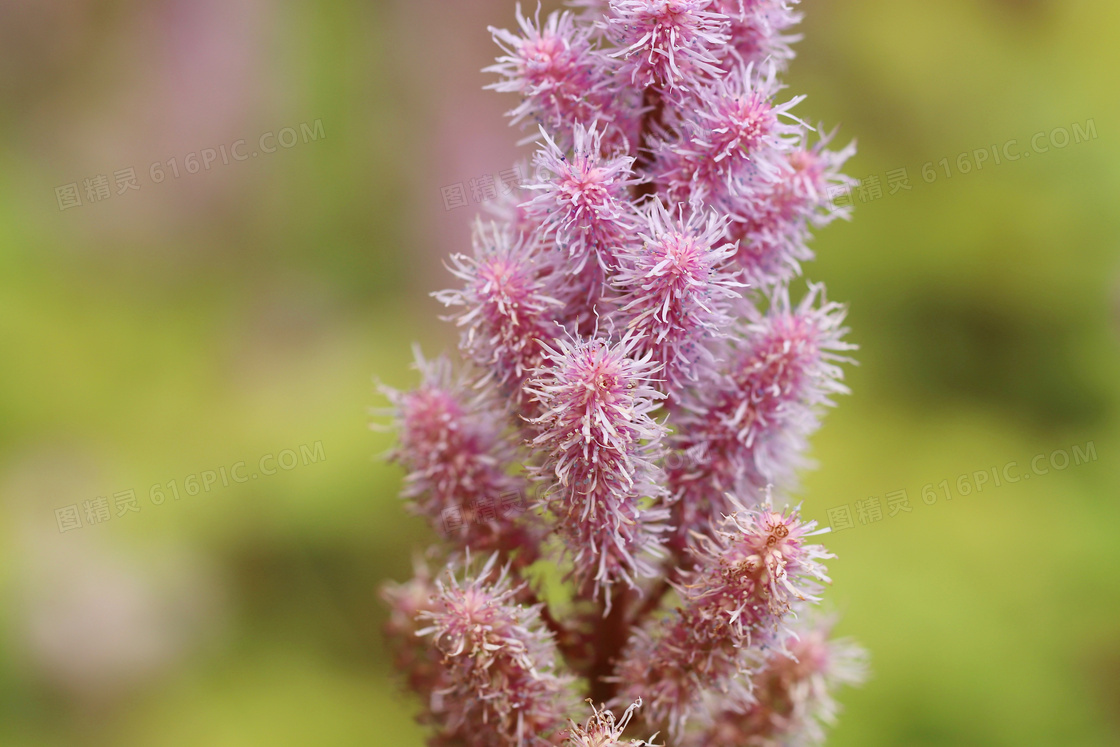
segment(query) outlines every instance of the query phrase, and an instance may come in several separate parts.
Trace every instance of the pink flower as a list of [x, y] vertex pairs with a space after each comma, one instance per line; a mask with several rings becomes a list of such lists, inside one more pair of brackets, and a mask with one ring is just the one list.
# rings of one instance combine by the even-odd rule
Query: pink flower
[[440, 691], [444, 729], [472, 747], [517, 746], [539, 744], [562, 727], [564, 714], [570, 709], [570, 678], [556, 674], [558, 656], [551, 635], [540, 625], [539, 608], [520, 605], [513, 600], [519, 589], [511, 586], [507, 569], [495, 571], [496, 554], [480, 571], [471, 572], [468, 561], [463, 582], [450, 572], [448, 582], [436, 581], [437, 591], [431, 608], [419, 612], [419, 619], [427, 624], [415, 634], [426, 638], [443, 655], [444, 685]]
[[686, 109], [676, 127], [680, 132], [680, 141], [663, 142], [660, 148], [664, 155], [658, 181], [667, 184], [670, 195], [695, 202], [712, 201], [732, 213], [744, 202], [748, 204], [766, 185], [780, 176], [784, 164], [782, 152], [793, 148], [805, 125], [788, 111], [805, 97], [800, 95], [780, 104], [773, 103], [779, 89], [774, 66], [769, 66], [764, 74], [757, 73], [752, 65], [736, 65], [726, 76], [707, 82], [695, 96], [695, 105]]
[[686, 456], [669, 473], [669, 482], [677, 496], [674, 519], [678, 529], [678, 543], [687, 531], [699, 529], [728, 509], [723, 495], [728, 491], [738, 492], [747, 500], [760, 501], [767, 484], [792, 486], [794, 472], [805, 465], [803, 457], [807, 437], [819, 427], [820, 410], [832, 404], [831, 396], [848, 391], [841, 381], [843, 374], [838, 364], [850, 360], [842, 354], [854, 347], [843, 341], [843, 306], [823, 300], [823, 287], [814, 284], [796, 308], [792, 307], [785, 287], [772, 294], [767, 314], [755, 314], [741, 341], [736, 341], [728, 353], [729, 363], [721, 383], [697, 392], [683, 403], [678, 434], [672, 444]]
[[632, 239], [638, 220], [629, 192], [638, 181], [632, 174], [634, 159], [628, 156], [604, 157], [600, 155], [601, 133], [594, 124], [588, 128], [576, 124], [572, 133], [572, 152], [570, 158], [543, 129], [544, 144], [534, 158], [537, 173], [549, 175], [545, 182], [527, 186], [539, 193], [525, 205], [527, 214], [539, 224], [541, 241], [551, 246], [564, 257], [562, 278], [557, 279], [568, 288], [567, 296], [581, 309], [593, 304], [600, 297], [607, 273], [616, 265], [616, 252]]
[[655, 86], [670, 91], [691, 89], [702, 76], [718, 76], [722, 73], [716, 53], [728, 40], [725, 30], [727, 18], [719, 13], [708, 11], [712, 0], [611, 0], [608, 25], [613, 41], [621, 48], [611, 56], [623, 58], [622, 73], [629, 75], [634, 86], [641, 88]]
[[715, 361], [706, 343], [726, 334], [732, 323], [733, 299], [739, 299], [742, 286], [727, 261], [735, 255], [736, 245], [720, 242], [726, 225], [715, 213], [693, 212], [687, 221], [682, 218], [683, 208], [679, 208], [675, 219], [657, 198], [648, 203], [646, 232], [639, 232], [642, 245], [632, 244], [619, 255], [619, 269], [611, 282], [621, 295], [618, 317], [638, 342], [638, 351], [652, 353], [652, 360], [663, 368], [667, 391], [672, 392], [698, 381], [702, 370], [711, 370]]
[[[416, 350], [416, 366], [422, 374], [421, 386], [411, 392], [400, 392], [387, 387], [381, 389], [394, 406], [392, 412], [399, 435], [399, 445], [389, 456], [409, 470], [402, 493], [415, 513], [425, 517], [439, 534], [461, 546], [472, 545], [481, 548], [510, 548], [520, 536], [520, 530], [515, 531], [512, 518], [501, 515], [497, 509], [505, 495], [524, 495], [525, 489], [521, 481], [506, 472], [514, 458], [514, 449], [504, 436], [505, 417], [502, 406], [486, 391], [472, 393], [464, 381], [454, 379], [449, 361], [444, 358], [428, 361]], [[486, 519], [476, 513], [477, 507], [494, 507]]]
[[514, 124], [534, 118], [554, 131], [564, 131], [576, 124], [589, 125], [598, 119], [606, 127], [617, 118], [620, 129], [610, 132], [613, 143], [627, 130], [625, 95], [614, 83], [614, 62], [592, 47], [592, 27], [578, 23], [570, 12], [552, 12], [542, 27], [539, 18], [531, 20], [522, 15], [518, 6], [517, 19], [521, 35], [502, 29], [489, 28], [495, 42], [507, 53], [483, 71], [502, 75], [504, 80], [486, 87], [499, 91], [519, 94], [522, 103], [509, 113]]
[[757, 510], [743, 509], [726, 515], [714, 537], [699, 537], [699, 568], [689, 583], [686, 596], [726, 615], [733, 637], [744, 640], [754, 631], [766, 631], [775, 627], [780, 619], [792, 610], [794, 602], [819, 601], [814, 595], [820, 584], [829, 582], [819, 561], [834, 557], [818, 545], [805, 544], [805, 538], [816, 534], [827, 533], [829, 529], [816, 530], [816, 521], [803, 522], [796, 511], [777, 512], [767, 502]]
[[[423, 381], [413, 392], [388, 391], [401, 443], [390, 455], [407, 470], [403, 497], [435, 526], [440, 538], [427, 557], [444, 561], [450, 580], [436, 583], [422, 566], [411, 583], [386, 588], [395, 654], [422, 698], [432, 747], [645, 747], [623, 733], [669, 732], [678, 747], [803, 744], [817, 739], [835, 710], [830, 691], [850, 678], [857, 656], [827, 637], [827, 625], [803, 623], [827, 580], [823, 562], [832, 555], [809, 540], [819, 532], [783, 501], [805, 459], [809, 439], [834, 395], [845, 392], [840, 365], [848, 361], [842, 306], [826, 301], [820, 284], [792, 305], [788, 283], [800, 274], [813, 230], [847, 213], [830, 204], [831, 192], [853, 183], [839, 172], [852, 147], [830, 152], [827, 135], [810, 146], [810, 127], [791, 113], [802, 97], [782, 96], [777, 74], [792, 56], [793, 0], [570, 0], [577, 10], [528, 19], [517, 9], [517, 32], [492, 30], [503, 54], [489, 70], [501, 77], [491, 88], [521, 96], [511, 118], [535, 129], [534, 180], [486, 205], [496, 220], [475, 226], [473, 250], [450, 258], [459, 287], [434, 294], [450, 311], [470, 373], [455, 377], [447, 360], [419, 361]], [[531, 511], [507, 514], [504, 497], [530, 498]], [[494, 555], [480, 570], [470, 567], [470, 553], [481, 549]]]
[[675, 587], [683, 602], [676, 612], [635, 635], [623, 658], [618, 677], [623, 686], [619, 697], [624, 701], [642, 691], [647, 710], [645, 717], [652, 724], [668, 724], [671, 733], [679, 738], [688, 720], [703, 711], [704, 692], [726, 690], [736, 697], [747, 698], [747, 690], [734, 679], [764, 655], [760, 653], [781, 640], [780, 624], [790, 614], [794, 602], [813, 601], [821, 583], [829, 582], [821, 561], [833, 557], [818, 545], [806, 544], [805, 538], [828, 530], [815, 531], [815, 522], [802, 522], [796, 512], [777, 513], [767, 504], [758, 510], [749, 510], [733, 502], [735, 512], [726, 515], [713, 537], [703, 538], [695, 551], [697, 568]]
[[654, 465], [665, 429], [650, 416], [663, 396], [652, 384], [656, 367], [648, 354], [633, 359], [635, 341], [632, 336], [612, 345], [601, 340], [558, 339], [546, 362], [533, 376], [529, 387], [544, 413], [530, 422], [539, 432], [530, 444], [544, 461], [534, 474], [548, 486], [547, 506], [556, 516], [572, 557], [575, 578], [582, 584], [593, 579], [596, 595], [621, 580], [632, 587], [635, 577], [652, 575], [653, 570], [642, 553], [656, 553], [664, 510], [640, 508], [641, 500], [661, 498], [660, 472]]
[[592, 702], [593, 715], [583, 727], [572, 722], [567, 744], [568, 747], [652, 747], [649, 742], [642, 740], [623, 740], [622, 736], [635, 710], [641, 706], [641, 699], [627, 707], [621, 719], [616, 722], [612, 711], [596, 708]]
[[804, 464], [797, 456], [806, 450], [805, 438], [818, 428], [821, 409], [831, 406], [834, 395], [848, 392], [839, 363], [852, 361], [844, 353], [853, 349], [853, 345], [843, 342], [845, 307], [824, 298], [823, 286], [810, 283], [809, 290], [796, 307], [791, 306], [787, 288], [781, 288], [772, 295], [768, 312], [758, 316], [748, 329], [748, 343], [743, 353], [734, 360], [729, 374], [732, 385], [744, 398], [724, 423], [735, 431], [740, 443], [753, 451], [752, 470], [756, 487], [772, 483], [790, 485], [795, 468]]
[[832, 190], [851, 186], [856, 181], [839, 173], [840, 166], [854, 153], [854, 144], [839, 151], [825, 150], [832, 135], [826, 135], [811, 147], [804, 145], [804, 135], [796, 149], [782, 154], [784, 165], [770, 182], [764, 185], [752, 199], [738, 203], [728, 230], [728, 237], [739, 242], [738, 261], [748, 278], [757, 285], [771, 286], [785, 282], [800, 273], [800, 264], [813, 256], [807, 245], [812, 229], [822, 227], [837, 217], [847, 218], [851, 207], [834, 207], [830, 200]]
[[494, 223], [488, 227], [480, 221], [475, 224], [474, 256], [451, 255], [451, 272], [466, 283], [462, 290], [445, 290], [433, 295], [445, 305], [463, 310], [450, 318], [464, 329], [459, 348], [476, 363], [491, 373], [506, 392], [519, 392], [525, 376], [540, 363], [543, 355], [542, 341], [549, 340], [557, 334], [556, 316], [563, 304], [548, 294], [547, 276], [552, 270], [541, 259], [539, 250], [521, 238], [514, 240]]
[[839, 707], [831, 694], [842, 686], [860, 684], [866, 677], [866, 654], [857, 646], [845, 640], [828, 640], [831, 623], [797, 624], [785, 646], [773, 650], [764, 664], [750, 676], [749, 699], [728, 703], [726, 698], [712, 704], [712, 722], [687, 743], [686, 747], [738, 747], [745, 744], [774, 747], [792, 744], [821, 744], [824, 740], [824, 726], [834, 725]]

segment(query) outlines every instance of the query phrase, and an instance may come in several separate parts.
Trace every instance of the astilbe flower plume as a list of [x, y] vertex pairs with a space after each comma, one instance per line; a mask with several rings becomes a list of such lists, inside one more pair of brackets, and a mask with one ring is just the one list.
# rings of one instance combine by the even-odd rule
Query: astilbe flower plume
[[819, 427], [821, 409], [832, 404], [832, 396], [846, 392], [839, 363], [850, 361], [844, 354], [853, 347], [842, 340], [844, 307], [822, 300], [823, 286], [814, 285], [798, 305], [792, 308], [785, 288], [774, 294], [766, 314], [749, 309], [752, 320], [726, 352], [727, 365], [718, 381], [692, 393], [683, 403], [673, 444], [685, 457], [674, 462], [667, 479], [678, 500], [674, 503], [677, 547], [683, 547], [686, 532], [695, 525], [716, 520], [730, 508], [725, 496], [731, 490], [751, 502], [763, 499], [767, 487], [775, 483], [791, 489], [796, 469], [809, 466], [803, 456], [809, 435]]
[[774, 65], [770, 65], [764, 75], [751, 64], [737, 64], [725, 75], [705, 83], [693, 98], [695, 105], [684, 109], [675, 125], [677, 132], [660, 148], [664, 151], [662, 177], [670, 194], [679, 199], [715, 203], [733, 215], [781, 174], [783, 154], [791, 149], [803, 125], [789, 111], [805, 97], [795, 97], [779, 104], [774, 101], [779, 89]]
[[620, 269], [612, 281], [620, 295], [619, 317], [638, 344], [638, 350], [651, 353], [655, 362], [660, 365], [669, 391], [680, 391], [686, 384], [698, 382], [702, 370], [712, 370], [715, 358], [705, 343], [727, 334], [742, 284], [728, 261], [735, 255], [736, 245], [722, 240], [726, 222], [714, 213], [693, 212], [686, 222], [680, 213], [672, 217], [658, 198], [648, 202], [646, 230], [638, 233], [642, 244], [635, 242], [620, 255]]
[[548, 737], [561, 729], [569, 678], [556, 674], [557, 656], [554, 640], [541, 624], [538, 607], [519, 605], [513, 600], [518, 590], [511, 585], [507, 570], [495, 571], [496, 554], [471, 578], [461, 581], [449, 573], [448, 583], [438, 580], [432, 608], [419, 612], [418, 619], [427, 624], [415, 634], [428, 640], [442, 655], [443, 668], [438, 690], [445, 717], [443, 725], [446, 733], [465, 744], [483, 746], [498, 743], [519, 744]]
[[762, 185], [751, 200], [737, 203], [728, 228], [728, 237], [739, 245], [738, 261], [748, 282], [756, 285], [783, 284], [800, 273], [800, 263], [810, 260], [813, 256], [807, 245], [812, 229], [823, 227], [836, 218], [848, 218], [851, 207], [831, 204], [830, 195], [834, 190], [850, 189], [857, 181], [840, 173], [839, 169], [854, 152], [854, 144], [838, 152], [826, 150], [831, 135], [822, 136], [813, 146], [806, 145], [807, 136], [802, 133], [796, 148], [783, 154], [783, 160], [774, 179]]
[[800, 37], [785, 33], [800, 20], [800, 15], [791, 9], [799, 0], [714, 0], [712, 8], [728, 16], [730, 42], [739, 56], [746, 62], [755, 62], [770, 59], [784, 66], [794, 55], [790, 45]]
[[593, 29], [587, 25], [578, 23], [571, 12], [553, 12], [543, 22], [523, 16], [519, 6], [516, 14], [521, 34], [502, 29], [490, 28], [493, 38], [506, 53], [484, 71], [502, 75], [502, 80], [486, 87], [502, 92], [517, 93], [522, 102], [508, 114], [515, 125], [531, 118], [567, 139], [572, 124], [589, 125], [597, 121], [603, 123], [612, 140], [623, 140], [634, 127], [633, 116], [625, 105], [627, 91], [621, 87], [614, 73], [615, 64], [592, 44]]
[[750, 675], [748, 698], [737, 701], [728, 699], [714, 705], [715, 716], [684, 747], [740, 747], [745, 744], [763, 747], [781, 747], [785, 745], [818, 744], [824, 741], [824, 728], [835, 723], [839, 707], [830, 693], [840, 686], [860, 684], [866, 676], [865, 653], [848, 640], [829, 640], [832, 622], [811, 620], [807, 623], [799, 620], [791, 626], [792, 634], [784, 649], [774, 649], [763, 665]]
[[654, 575], [647, 556], [659, 554], [658, 536], [668, 512], [660, 509], [641, 509], [641, 500], [661, 498], [664, 490], [659, 468], [655, 466], [665, 428], [649, 415], [664, 395], [652, 386], [653, 365], [648, 354], [633, 358], [636, 337], [630, 336], [611, 346], [601, 340], [558, 340], [545, 365], [538, 369], [528, 388], [544, 413], [530, 422], [538, 431], [531, 444], [544, 459], [534, 473], [546, 486], [544, 497], [571, 549], [575, 578], [582, 583], [592, 580], [597, 593], [621, 580], [632, 585], [636, 577]]
[[728, 21], [727, 16], [707, 10], [712, 0], [611, 0], [608, 27], [613, 41], [620, 49], [611, 56], [623, 59], [622, 73], [630, 76], [632, 84], [640, 88], [655, 86], [668, 90], [687, 89], [688, 82], [703, 74], [718, 75], [722, 72], [718, 65], [717, 50], [728, 41], [724, 29]]
[[629, 191], [637, 182], [632, 171], [635, 158], [624, 155], [606, 158], [601, 155], [601, 134], [593, 124], [589, 129], [577, 124], [573, 129], [573, 143], [570, 157], [543, 131], [544, 144], [534, 159], [540, 173], [550, 175], [547, 181], [529, 186], [538, 194], [525, 204], [527, 215], [539, 225], [539, 238], [552, 247], [554, 255], [565, 258], [555, 281], [563, 296], [572, 302], [569, 314], [586, 316], [598, 301], [609, 273], [618, 268], [617, 254], [631, 239], [639, 221]]
[[[422, 386], [410, 392], [400, 392], [387, 387], [381, 388], [395, 407], [391, 410], [401, 442], [388, 456], [409, 469], [403, 493], [414, 512], [426, 518], [436, 531], [457, 546], [489, 549], [515, 546], [524, 539], [523, 532], [510, 517], [490, 511], [488, 516], [471, 516], [481, 508], [494, 508], [503, 496], [524, 494], [523, 480], [507, 472], [514, 457], [514, 449], [503, 436], [500, 426], [491, 415], [502, 408], [495, 397], [470, 390], [464, 381], [454, 378], [448, 359], [425, 360], [418, 352], [416, 366], [422, 374]], [[447, 521], [450, 516], [461, 517], [465, 510], [469, 521]]]
[[703, 537], [694, 550], [695, 569], [675, 586], [683, 605], [673, 614], [636, 631], [621, 660], [618, 677], [623, 686], [620, 699], [642, 696], [646, 699], [646, 718], [653, 723], [667, 724], [673, 736], [680, 737], [688, 720], [698, 713], [704, 693], [712, 689], [732, 693], [732, 697], [748, 700], [752, 694], [734, 679], [758, 661], [751, 660], [760, 651], [780, 645], [780, 624], [792, 611], [794, 602], [815, 601], [821, 583], [829, 581], [819, 561], [831, 557], [820, 545], [806, 544], [805, 538], [815, 533], [815, 522], [802, 522], [796, 512], [777, 513], [767, 503], [757, 510], [746, 509], [733, 501], [737, 512], [726, 515], [714, 536]]
[[832, 619], [817, 613], [831, 555], [814, 539], [825, 533], [790, 504], [812, 435], [843, 386], [843, 367], [850, 362], [843, 306], [826, 299], [823, 285], [800, 280], [813, 231], [849, 213], [832, 205], [833, 191], [853, 184], [840, 170], [855, 147], [835, 149], [794, 111], [804, 97], [784, 94], [778, 77], [793, 57], [793, 0], [572, 0], [570, 10], [529, 18], [516, 9], [517, 31], [490, 29], [500, 48], [492, 88], [520, 97], [510, 116], [536, 150], [523, 188], [486, 205], [492, 219], [475, 223], [473, 245], [449, 259], [455, 286], [434, 294], [457, 329], [461, 363], [417, 356], [420, 384], [412, 392], [384, 388], [400, 443], [389, 455], [407, 471], [402, 497], [440, 536], [408, 581], [383, 588], [396, 663], [424, 704], [419, 717], [437, 747], [640, 747], [664, 734], [674, 747], [817, 744], [837, 712], [833, 691], [861, 679], [864, 656], [854, 644], [831, 638]]
[[453, 274], [467, 283], [463, 289], [443, 291], [435, 296], [448, 307], [461, 307], [461, 312], [450, 317], [464, 331], [460, 347], [476, 364], [492, 372], [503, 391], [518, 391], [528, 373], [540, 364], [544, 351], [541, 341], [549, 339], [555, 334], [554, 313], [563, 303], [547, 294], [548, 286], [542, 276], [551, 270], [541, 257], [538, 247], [524, 246], [524, 237], [514, 238], [496, 224], [486, 225], [480, 222], [475, 225], [474, 256], [456, 254], [451, 257]]

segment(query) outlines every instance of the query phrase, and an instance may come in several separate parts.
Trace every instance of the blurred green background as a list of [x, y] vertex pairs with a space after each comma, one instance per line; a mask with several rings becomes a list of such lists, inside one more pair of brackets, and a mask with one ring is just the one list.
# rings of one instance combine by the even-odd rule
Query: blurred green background
[[[413, 701], [399, 693], [381, 638], [380, 581], [409, 575], [410, 556], [430, 535], [396, 500], [400, 473], [380, 460], [392, 436], [367, 430], [369, 407], [384, 406], [370, 379], [408, 387], [411, 340], [433, 353], [455, 345], [428, 293], [451, 284], [439, 258], [466, 243], [475, 204], [447, 211], [441, 189], [509, 168], [519, 153], [500, 113], [514, 102], [481, 89], [492, 50], [484, 27], [514, 23], [510, 0], [351, 2], [2, 0], [0, 10], [0, 738], [0, 745], [421, 745]], [[1120, 743], [1120, 437], [1120, 97], [1120, 5], [1108, 1], [964, 0], [828, 3], [810, 0], [789, 92], [809, 94], [798, 113], [860, 143], [847, 173], [868, 182], [852, 221], [820, 232], [807, 274], [846, 304], [860, 365], [848, 371], [851, 388], [812, 443], [820, 468], [805, 477], [804, 512], [825, 522], [846, 504], [856, 523], [830, 537], [833, 605], [872, 656], [873, 679], [840, 697], [845, 709], [830, 745], [1110, 745]], [[905, 489], [912, 510], [860, 524], [857, 502]], [[1031, 478], [975, 490], [977, 470], [1023, 474], [1041, 453]], [[243, 162], [218, 154], [205, 169], [190, 166], [242, 138]], [[924, 503], [922, 488], [945, 480], [953, 498]], [[911, 188], [890, 193], [888, 173], [905, 168]], [[139, 510], [121, 513], [113, 494], [133, 490]], [[132, 168], [139, 188], [118, 192], [118, 172]], [[1057, 469], [1075, 448], [1096, 458]], [[83, 526], [59, 531], [70, 506]], [[1026, 157], [995, 164], [990, 148]], [[210, 470], [209, 490], [188, 494]]]

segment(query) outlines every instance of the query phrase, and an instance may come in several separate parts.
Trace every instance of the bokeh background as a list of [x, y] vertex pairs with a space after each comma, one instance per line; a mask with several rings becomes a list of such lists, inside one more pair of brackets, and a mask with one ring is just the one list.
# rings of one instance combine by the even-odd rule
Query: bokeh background
[[[0, 745], [422, 745], [413, 701], [399, 693], [380, 634], [379, 582], [408, 576], [411, 555], [430, 535], [397, 501], [400, 473], [380, 460], [392, 435], [369, 431], [370, 408], [384, 405], [372, 380], [408, 387], [411, 342], [433, 353], [455, 346], [428, 293], [451, 284], [439, 258], [466, 245], [476, 203], [448, 210], [443, 189], [508, 170], [521, 155], [501, 113], [514, 102], [481, 89], [493, 50], [485, 26], [513, 24], [513, 0], [290, 0], [0, 0]], [[829, 537], [839, 627], [871, 650], [873, 679], [851, 692], [831, 745], [1112, 745], [1120, 743], [1120, 260], [1120, 62], [1120, 4], [1103, 0], [805, 1], [804, 40], [786, 82], [809, 97], [798, 110], [860, 144], [848, 172], [866, 182], [852, 221], [820, 232], [808, 273], [850, 306], [851, 339], [861, 346], [845, 396], [812, 443], [820, 467], [803, 482], [804, 512], [826, 523], [847, 505], [855, 525]], [[912, 510], [860, 523], [858, 502], [905, 490]], [[977, 486], [976, 472], [1009, 465], [1018, 482]], [[991, 146], [1022, 157], [995, 164]], [[889, 184], [905, 168], [911, 189]]]

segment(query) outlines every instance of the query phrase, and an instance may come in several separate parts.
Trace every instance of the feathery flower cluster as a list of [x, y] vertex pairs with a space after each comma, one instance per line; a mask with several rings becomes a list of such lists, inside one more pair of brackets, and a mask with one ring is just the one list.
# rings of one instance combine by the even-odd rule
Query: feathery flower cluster
[[789, 111], [805, 97], [796, 97], [780, 104], [773, 103], [779, 89], [774, 65], [769, 65], [764, 76], [752, 65], [737, 64], [724, 76], [703, 83], [688, 108], [682, 109], [675, 127], [681, 134], [659, 144], [668, 193], [678, 199], [716, 204], [731, 215], [752, 211], [755, 196], [776, 181], [781, 172], [782, 160], [804, 126]]
[[452, 273], [465, 282], [464, 288], [443, 291], [434, 295], [447, 307], [463, 307], [460, 313], [448, 318], [464, 329], [460, 347], [478, 365], [491, 373], [504, 391], [518, 391], [527, 374], [541, 363], [543, 352], [540, 340], [551, 335], [547, 319], [562, 303], [547, 294], [547, 287], [540, 275], [544, 266], [538, 251], [525, 248], [520, 237], [515, 239], [497, 225], [477, 222], [475, 226], [474, 256], [451, 255]]
[[675, 219], [656, 197], [648, 203], [648, 233], [639, 233], [643, 245], [632, 244], [621, 257], [620, 267], [612, 282], [623, 300], [617, 314], [639, 344], [639, 349], [648, 351], [660, 367], [669, 392], [682, 391], [687, 384], [697, 382], [703, 372], [715, 370], [715, 360], [707, 343], [727, 334], [743, 285], [728, 261], [736, 252], [735, 244], [720, 241], [725, 227], [718, 215], [693, 212], [686, 222], [679, 211]]
[[797, 147], [782, 156], [776, 180], [759, 186], [749, 207], [738, 211], [733, 217], [727, 234], [739, 244], [738, 264], [745, 269], [747, 281], [759, 286], [786, 283], [800, 272], [800, 263], [811, 260], [813, 256], [807, 245], [812, 229], [823, 227], [837, 217], [848, 217], [850, 206], [826, 207], [830, 190], [851, 188], [857, 181], [840, 173], [840, 167], [856, 150], [851, 144], [838, 152], [825, 149], [833, 134], [825, 134], [811, 147], [804, 145], [807, 135], [801, 133]]
[[804, 458], [808, 437], [819, 425], [820, 410], [832, 404], [831, 396], [847, 392], [838, 363], [850, 361], [840, 353], [853, 347], [843, 341], [843, 307], [823, 300], [823, 286], [812, 284], [797, 308], [791, 307], [787, 289], [783, 287], [770, 298], [766, 314], [749, 309], [750, 322], [725, 353], [728, 364], [717, 381], [695, 393], [683, 404], [673, 445], [688, 457], [677, 461], [667, 477], [674, 493], [678, 546], [691, 526], [717, 520], [731, 508], [726, 498], [731, 493], [758, 502], [769, 485], [777, 484], [791, 490], [797, 469], [809, 466]]
[[428, 362], [416, 351], [417, 366], [422, 376], [421, 386], [411, 392], [400, 392], [383, 386], [382, 391], [392, 403], [400, 444], [388, 457], [409, 469], [402, 495], [409, 500], [413, 511], [427, 519], [434, 529], [455, 546], [487, 550], [502, 547], [513, 547], [525, 540], [525, 529], [497, 510], [455, 526], [444, 519], [450, 512], [497, 506], [505, 495], [524, 496], [523, 480], [508, 473], [515, 457], [515, 450], [492, 415], [503, 410], [497, 398], [485, 390], [472, 392], [465, 381], [454, 378], [449, 361], [442, 358]]
[[537, 433], [530, 445], [543, 459], [534, 471], [539, 482], [545, 486], [544, 495], [571, 552], [577, 582], [594, 581], [596, 593], [620, 580], [632, 586], [636, 577], [654, 575], [654, 567], [644, 560], [641, 553], [657, 554], [656, 535], [668, 513], [663, 509], [641, 509], [641, 499], [662, 499], [663, 479], [655, 463], [665, 429], [649, 415], [663, 396], [653, 385], [650, 354], [634, 358], [635, 337], [630, 336], [613, 345], [600, 339], [556, 341], [557, 349], [549, 349], [549, 363], [540, 369], [529, 390], [540, 404], [544, 414], [530, 421]]
[[804, 539], [814, 533], [815, 522], [802, 522], [796, 512], [777, 513], [767, 504], [756, 510], [740, 509], [726, 516], [714, 537], [702, 536], [693, 551], [697, 568], [675, 587], [683, 603], [676, 612], [636, 631], [621, 659], [618, 678], [623, 685], [619, 698], [643, 696], [647, 702], [647, 717], [655, 723], [667, 723], [673, 736], [680, 737], [706, 691], [732, 692], [735, 698], [750, 700], [749, 681], [735, 681], [756, 662], [759, 653], [783, 645], [779, 624], [792, 613], [794, 602], [814, 602], [821, 583], [829, 582], [820, 561], [831, 556], [821, 546], [806, 544]]
[[641, 701], [639, 700], [626, 708], [623, 717], [616, 722], [613, 712], [603, 709], [601, 710], [591, 703], [593, 714], [584, 727], [573, 723], [569, 735], [568, 747], [653, 747], [650, 742], [643, 740], [623, 740], [622, 736], [636, 708], [640, 707]]
[[763, 747], [780, 747], [793, 744], [818, 744], [824, 741], [824, 727], [835, 723], [839, 708], [831, 693], [841, 686], [858, 684], [865, 677], [866, 659], [863, 650], [846, 640], [829, 640], [831, 624], [823, 620], [811, 625], [798, 621], [785, 650], [774, 650], [760, 669], [752, 675], [748, 700], [715, 703], [713, 709], [717, 714], [693, 740], [685, 742], [686, 747], [740, 747], [745, 744]]
[[823, 285], [812, 283], [795, 299], [813, 230], [848, 214], [829, 205], [830, 190], [852, 183], [840, 170], [855, 147], [836, 149], [794, 112], [804, 97], [783, 95], [778, 77], [793, 57], [794, 0], [572, 0], [570, 10], [529, 18], [518, 9], [516, 31], [490, 29], [503, 54], [488, 71], [500, 77], [490, 88], [521, 97], [509, 117], [529, 131], [536, 177], [520, 200], [507, 198], [475, 226], [472, 250], [449, 260], [458, 286], [435, 294], [460, 332], [461, 366], [417, 356], [421, 385], [408, 393], [385, 388], [401, 444], [389, 455], [408, 471], [402, 498], [441, 535], [427, 559], [445, 566], [438, 579], [419, 563], [412, 581], [384, 588], [397, 663], [425, 704], [420, 719], [432, 728], [432, 746], [638, 747], [664, 733], [674, 746], [816, 744], [837, 713], [833, 690], [860, 680], [862, 654], [851, 644], [830, 640], [831, 623], [812, 613], [828, 580], [824, 562], [833, 556], [811, 539], [824, 533], [788, 504], [812, 434], [835, 396], [844, 392], [842, 364], [850, 363], [843, 306], [826, 300]]
[[540, 226], [536, 237], [564, 259], [553, 279], [560, 294], [570, 301], [569, 313], [589, 323], [589, 311], [594, 310], [603, 292], [606, 279], [618, 266], [616, 254], [637, 227], [638, 219], [629, 191], [637, 182], [632, 171], [635, 158], [623, 155], [606, 159], [601, 154], [602, 137], [594, 125], [589, 130], [577, 124], [573, 129], [573, 144], [570, 158], [542, 129], [544, 144], [535, 159], [538, 170], [553, 175], [548, 182], [528, 186], [540, 193], [525, 205], [528, 218]]
[[522, 102], [508, 113], [514, 125], [532, 118], [566, 141], [573, 125], [601, 122], [612, 142], [626, 142], [637, 126], [637, 119], [633, 113], [633, 91], [622, 86], [617, 74], [617, 65], [592, 45], [594, 27], [581, 23], [569, 12], [551, 14], [542, 26], [539, 17], [531, 21], [517, 8], [517, 19], [521, 34], [502, 29], [489, 28], [496, 42], [506, 54], [497, 59], [496, 64], [483, 70], [501, 75], [504, 79], [486, 88], [520, 95]]
[[610, 56], [623, 59], [622, 74], [629, 74], [632, 84], [640, 89], [656, 86], [672, 91], [677, 89], [686, 90], [689, 82], [699, 80], [704, 74], [717, 76], [722, 73], [716, 53], [729, 40], [724, 30], [728, 22], [727, 16], [706, 10], [712, 0], [611, 0], [608, 27], [612, 41], [619, 49]]
[[[554, 642], [540, 622], [540, 607], [520, 605], [513, 600], [519, 590], [511, 586], [506, 568], [497, 573], [494, 554], [483, 568], [462, 583], [452, 574], [447, 585], [437, 580], [432, 608], [421, 611], [417, 618], [428, 625], [415, 632], [418, 637], [425, 638], [442, 656], [439, 693], [448, 718], [442, 726], [454, 743], [483, 747], [497, 743], [521, 744], [557, 733], [563, 723], [565, 694], [570, 678], [556, 674], [558, 656]], [[468, 559], [466, 571], [472, 570]]]

